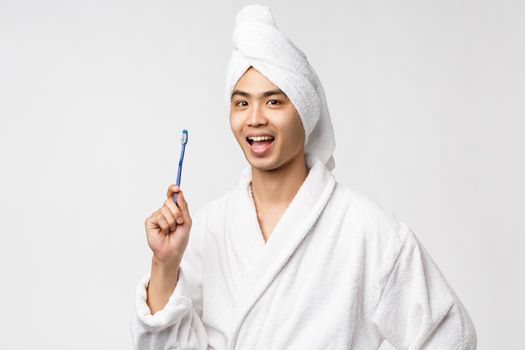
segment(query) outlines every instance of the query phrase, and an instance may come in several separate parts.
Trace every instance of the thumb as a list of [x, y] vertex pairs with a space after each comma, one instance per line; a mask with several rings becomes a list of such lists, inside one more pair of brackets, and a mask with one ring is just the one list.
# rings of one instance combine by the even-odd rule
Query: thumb
[[183, 218], [185, 222], [190, 219], [188, 204], [186, 200], [182, 190], [178, 190], [180, 191], [177, 194], [177, 205], [181, 211]]

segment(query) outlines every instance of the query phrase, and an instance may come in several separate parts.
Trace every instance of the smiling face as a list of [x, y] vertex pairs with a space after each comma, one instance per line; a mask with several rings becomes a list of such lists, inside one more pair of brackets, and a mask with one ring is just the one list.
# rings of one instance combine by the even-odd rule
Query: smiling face
[[[292, 103], [282, 91], [256, 69], [250, 67], [239, 80], [233, 89], [231, 102], [230, 123], [231, 129], [245, 156], [251, 166], [263, 170], [272, 170], [290, 162], [298, 157], [304, 157], [304, 129], [299, 114]], [[273, 140], [251, 141], [248, 136], [269, 135]]]

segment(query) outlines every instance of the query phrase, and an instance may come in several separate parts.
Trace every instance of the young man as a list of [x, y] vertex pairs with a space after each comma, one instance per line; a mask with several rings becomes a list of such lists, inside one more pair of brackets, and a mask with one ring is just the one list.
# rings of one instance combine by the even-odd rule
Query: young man
[[[456, 294], [409, 227], [396, 216], [366, 196], [339, 183], [331, 172], [335, 164], [332, 154], [335, 146], [333, 131], [322, 85], [302, 52], [277, 29], [269, 7], [251, 4], [239, 12], [233, 37], [234, 49], [226, 80], [226, 94], [231, 129], [249, 164], [242, 172], [237, 187], [201, 208], [192, 219], [182, 189], [170, 185], [163, 207], [146, 219], [147, 238], [153, 254], [151, 270], [138, 285], [136, 302], [137, 314], [130, 325], [135, 349], [378, 349], [385, 339], [398, 349], [476, 349], [476, 332], [470, 317]], [[172, 200], [172, 193], [178, 193], [178, 207]]]

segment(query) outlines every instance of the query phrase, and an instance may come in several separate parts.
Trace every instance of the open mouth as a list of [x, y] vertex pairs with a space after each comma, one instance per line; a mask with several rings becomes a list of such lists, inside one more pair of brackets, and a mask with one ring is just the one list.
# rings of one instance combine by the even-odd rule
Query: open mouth
[[246, 137], [246, 141], [248, 142], [253, 153], [257, 155], [261, 155], [265, 154], [267, 150], [268, 150], [274, 141], [276, 139], [272, 136], [268, 135], [269, 136], [257, 137]]

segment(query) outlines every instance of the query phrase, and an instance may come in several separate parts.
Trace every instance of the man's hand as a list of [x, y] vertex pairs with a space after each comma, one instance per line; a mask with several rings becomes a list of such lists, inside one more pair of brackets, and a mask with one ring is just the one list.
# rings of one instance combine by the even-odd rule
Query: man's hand
[[[172, 264], [181, 260], [189, 238], [189, 233], [192, 225], [192, 221], [183, 192], [177, 185], [169, 185], [167, 192], [167, 197], [162, 207], [151, 214], [145, 221], [145, 225], [148, 243], [154, 255], [154, 259], [161, 264]], [[178, 195], [177, 200], [178, 206], [173, 200], [173, 196], [174, 192]]]

